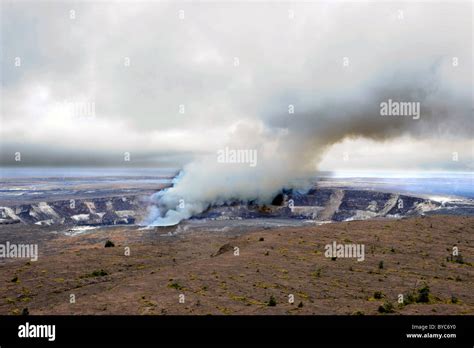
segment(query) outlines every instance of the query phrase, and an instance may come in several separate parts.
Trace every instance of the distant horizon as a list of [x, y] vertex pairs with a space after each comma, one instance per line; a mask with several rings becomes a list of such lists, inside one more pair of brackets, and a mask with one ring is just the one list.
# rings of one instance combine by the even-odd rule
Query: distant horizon
[[[332, 175], [337, 178], [358, 178], [359, 173], [365, 175], [361, 177], [381, 178], [386, 177], [393, 178], [398, 177], [402, 178], [406, 177], [409, 178], [418, 177], [412, 175], [419, 174], [444, 175], [448, 174], [459, 175], [472, 175], [474, 179], [474, 172], [470, 171], [454, 170], [424, 170], [420, 169], [416, 170], [399, 170], [395, 169], [391, 170], [369, 169], [337, 169], [333, 170], [315, 170], [314, 174]], [[61, 170], [86, 172], [88, 171], [100, 173], [102, 170], [105, 173], [112, 171], [120, 171], [133, 173], [143, 171], [147, 172], [160, 171], [172, 173], [174, 172], [178, 173], [184, 169], [184, 167], [151, 167], [153, 166], [146, 167], [92, 166], [2, 166], [0, 169], [0, 178], [5, 171], [12, 173], [16, 171], [20, 172], [29, 171], [48, 171], [52, 172]]]

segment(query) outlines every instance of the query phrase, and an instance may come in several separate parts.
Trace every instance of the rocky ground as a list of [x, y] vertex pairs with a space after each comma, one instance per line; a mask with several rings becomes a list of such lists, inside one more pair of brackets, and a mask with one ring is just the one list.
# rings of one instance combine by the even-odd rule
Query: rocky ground
[[[176, 228], [140, 229], [134, 226], [101, 227], [83, 234], [68, 236], [50, 226], [16, 224], [0, 226], [1, 241], [39, 243], [40, 256], [37, 262], [20, 259], [3, 260], [0, 264], [0, 314], [20, 314], [27, 311], [31, 314], [302, 314], [463, 314], [474, 314], [474, 217], [434, 215], [399, 219], [381, 219], [314, 225], [264, 228], [257, 226], [243, 230], [228, 224], [229, 228], [214, 230], [202, 228], [198, 231], [191, 229], [178, 233]], [[334, 242], [365, 244], [365, 260], [360, 262], [352, 258], [325, 258], [325, 245]], [[458, 247], [461, 257], [452, 257], [453, 246]], [[397, 303], [399, 294], [404, 294], [405, 304]], [[107, 240], [113, 241], [114, 247], [104, 247]]]

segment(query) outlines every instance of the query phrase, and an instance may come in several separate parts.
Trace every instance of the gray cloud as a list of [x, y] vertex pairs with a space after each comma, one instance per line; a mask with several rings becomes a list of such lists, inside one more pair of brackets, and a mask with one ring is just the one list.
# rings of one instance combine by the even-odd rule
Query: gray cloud
[[[142, 166], [173, 162], [180, 166], [229, 144], [267, 149], [277, 161], [287, 161], [289, 167], [307, 165], [313, 169], [331, 145], [350, 137], [365, 137], [388, 141], [407, 134], [416, 140], [443, 137], [462, 144], [472, 135], [472, 72], [471, 3], [376, 4], [372, 3], [299, 3], [290, 5], [285, 3], [162, 3], [2, 2], [2, 116], [0, 158], [1, 164], [14, 164], [13, 153], [21, 150], [25, 165], [119, 165], [124, 151], [132, 154], [132, 165]], [[417, 123], [406, 119], [383, 119], [378, 115], [380, 102], [389, 98], [421, 101], [422, 117]], [[91, 119], [82, 119], [57, 107], [63, 102], [95, 103], [96, 116]], [[294, 174], [294, 168], [278, 180], [277, 186]], [[289, 104], [294, 104], [296, 113], [290, 117], [286, 111]], [[16, 67], [12, 64], [17, 56], [22, 58], [22, 67]], [[441, 154], [431, 161], [435, 167], [444, 159]], [[296, 13], [293, 21], [288, 18], [289, 7]], [[452, 67], [452, 57], [457, 57], [460, 65]], [[343, 57], [349, 58], [349, 67], [342, 66]], [[181, 103], [185, 106], [185, 115], [178, 113]], [[125, 57], [130, 58], [130, 67], [123, 66]], [[185, 19], [179, 20], [178, 13], [183, 8]], [[75, 11], [75, 20], [69, 18], [71, 8]], [[462, 168], [469, 168], [471, 161], [465, 161]], [[241, 65], [233, 66], [236, 56]], [[305, 161], [293, 162], [293, 156]]]

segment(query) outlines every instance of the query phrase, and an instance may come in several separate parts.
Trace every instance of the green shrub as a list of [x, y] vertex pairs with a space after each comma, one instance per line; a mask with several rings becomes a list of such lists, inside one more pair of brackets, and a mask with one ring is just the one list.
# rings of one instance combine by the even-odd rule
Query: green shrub
[[108, 275], [108, 273], [102, 269], [101, 270], [97, 270], [92, 272], [92, 276], [96, 277], [100, 276], [104, 276]]
[[272, 307], [275, 306], [276, 306], [277, 302], [276, 304], [276, 300], [273, 295], [272, 296], [271, 295], [267, 305]]
[[321, 270], [323, 269], [319, 268], [317, 270], [311, 273], [311, 274], [314, 278], [318, 278], [321, 277]]
[[374, 296], [372, 296], [376, 299], [382, 299], [383, 297], [383, 293], [380, 291], [376, 291], [375, 293], [374, 291]]
[[404, 294], [404, 298], [403, 305], [406, 305], [414, 303], [429, 303], [430, 301], [430, 290], [428, 285], [424, 284], [421, 288], [418, 289], [415, 293], [411, 292], [405, 295]]
[[429, 302], [429, 298], [430, 290], [428, 286], [428, 285], [425, 284], [422, 288], [418, 289], [418, 296], [416, 300], [417, 303], [427, 303]]
[[414, 294], [410, 293], [409, 292], [406, 296], [405, 294], [404, 300], [404, 304], [410, 304], [416, 302], [416, 298]]
[[392, 303], [387, 301], [382, 305], [380, 307], [379, 305], [378, 312], [383, 313], [393, 313], [394, 311], [394, 307]]
[[169, 283], [168, 287], [178, 290], [180, 290], [184, 288], [179, 284], [176, 282], [174, 282], [170, 284]]
[[99, 277], [108, 275], [108, 272], [104, 271], [106, 270], [100, 269], [102, 270], [95, 270], [91, 273], [87, 274], [83, 276], [80, 277], [83, 278]]

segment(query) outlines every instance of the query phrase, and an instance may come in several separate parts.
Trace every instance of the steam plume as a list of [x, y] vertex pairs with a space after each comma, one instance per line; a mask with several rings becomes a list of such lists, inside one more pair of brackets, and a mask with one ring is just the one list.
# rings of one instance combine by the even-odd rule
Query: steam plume
[[[436, 48], [431, 33], [425, 45], [414, 51], [405, 52], [406, 40], [420, 32], [420, 23], [415, 23], [411, 29], [408, 22], [402, 34], [397, 28], [381, 34], [382, 40], [371, 41], [374, 46], [387, 39], [387, 44], [397, 48], [378, 51], [379, 59], [369, 55], [371, 47], [358, 47], [357, 52], [364, 51], [359, 57], [367, 57], [371, 65], [363, 69], [356, 74], [351, 66], [335, 70], [328, 57], [338, 56], [339, 48], [332, 50], [334, 38], [329, 38], [326, 45], [318, 45], [329, 49], [310, 56], [315, 59], [314, 65], [302, 64], [302, 68], [308, 67], [311, 83], [305, 79], [302, 88], [298, 86], [298, 80], [293, 81], [294, 85], [283, 85], [261, 94], [262, 99], [252, 114], [235, 122], [222, 143], [214, 152], [198, 157], [183, 168], [173, 187], [154, 195], [151, 200], [153, 204], [145, 224], [158, 226], [173, 225], [205, 210], [211, 205], [219, 205], [231, 200], [252, 201], [267, 203], [283, 188], [306, 189], [314, 178], [318, 163], [330, 146], [349, 138], [366, 138], [381, 142], [407, 136], [418, 139], [457, 138], [469, 138], [472, 134], [471, 83], [469, 77], [472, 71], [468, 62], [454, 70], [451, 57], [440, 53]], [[249, 149], [258, 151], [258, 162], [254, 168], [246, 163], [218, 163], [218, 151], [227, 147], [233, 149]], [[419, 118], [409, 116], [381, 116], [381, 103], [389, 101], [419, 103], [420, 109]], [[452, 40], [444, 41], [446, 52], [459, 51], [460, 43], [454, 35]], [[288, 95], [297, 100], [294, 113], [288, 113]], [[339, 37], [340, 43], [355, 47], [354, 37], [350, 43]]]
[[[305, 113], [293, 115], [281, 114], [265, 121], [239, 122], [229, 136], [229, 142], [221, 145], [236, 149], [255, 149], [258, 154], [257, 166], [252, 167], [247, 163], [218, 163], [216, 153], [200, 157], [186, 166], [177, 178], [172, 188], [155, 194], [152, 199], [155, 205], [148, 219], [147, 224], [160, 226], [173, 225], [207, 209], [212, 204], [222, 204], [230, 200], [255, 201], [269, 203], [276, 193], [284, 187], [304, 188], [314, 176], [318, 162], [328, 147], [348, 137], [363, 137], [382, 141], [408, 134], [414, 137], [432, 137], [469, 136], [471, 120], [468, 93], [448, 91], [443, 88], [435, 70], [410, 72], [410, 78], [401, 83], [383, 80], [361, 92], [324, 99], [320, 99], [319, 107]], [[390, 98], [395, 100], [420, 102], [421, 108], [420, 118], [387, 116], [380, 116], [380, 104]]]

